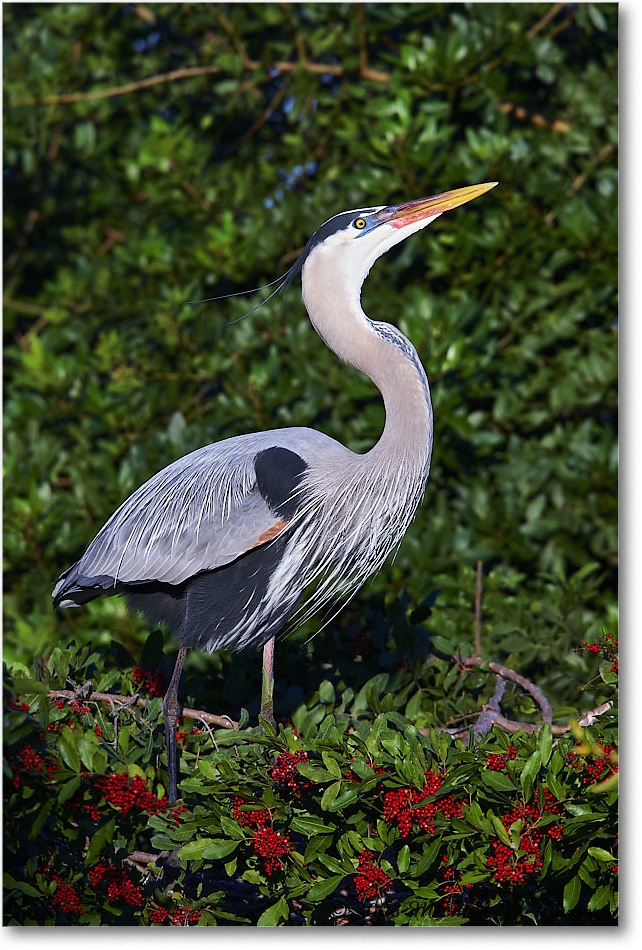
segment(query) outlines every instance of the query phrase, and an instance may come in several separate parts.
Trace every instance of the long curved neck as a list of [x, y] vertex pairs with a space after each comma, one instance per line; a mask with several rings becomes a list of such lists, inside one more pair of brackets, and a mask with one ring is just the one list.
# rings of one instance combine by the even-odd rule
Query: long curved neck
[[429, 387], [425, 372], [412, 346], [397, 329], [386, 324], [375, 324], [367, 318], [360, 304], [360, 288], [352, 275], [331, 271], [319, 255], [305, 261], [302, 275], [303, 299], [312, 324], [324, 341], [342, 360], [358, 369], [371, 379], [383, 397], [386, 415], [384, 430], [378, 442], [364, 457], [373, 462], [389, 458], [424, 468], [427, 477], [432, 445], [433, 422]]

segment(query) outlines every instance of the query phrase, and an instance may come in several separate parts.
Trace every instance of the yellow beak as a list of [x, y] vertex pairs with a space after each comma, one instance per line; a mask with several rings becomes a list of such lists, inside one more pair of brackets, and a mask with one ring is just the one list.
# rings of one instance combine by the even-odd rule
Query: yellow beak
[[453, 209], [485, 193], [495, 187], [499, 182], [491, 182], [464, 187], [426, 198], [417, 199], [383, 209], [379, 214], [382, 222], [388, 223], [395, 227], [402, 227], [429, 216], [434, 216]]

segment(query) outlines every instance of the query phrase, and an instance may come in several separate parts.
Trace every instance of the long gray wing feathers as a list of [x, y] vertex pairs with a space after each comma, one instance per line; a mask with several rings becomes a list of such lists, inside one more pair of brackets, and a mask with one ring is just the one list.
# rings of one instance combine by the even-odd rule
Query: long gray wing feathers
[[[237, 436], [199, 449], [171, 464], [151, 478], [127, 499], [106, 523], [73, 569], [75, 576], [113, 578], [114, 583], [154, 581], [179, 584], [200, 571], [215, 569], [232, 561], [256, 544], [258, 538], [279, 520], [258, 491], [254, 463], [257, 453], [273, 446], [289, 448], [310, 463], [330, 453], [342, 455], [348, 451], [343, 446], [321, 433], [305, 428], [289, 428]], [[72, 577], [60, 579], [54, 590], [54, 597], [70, 583]]]

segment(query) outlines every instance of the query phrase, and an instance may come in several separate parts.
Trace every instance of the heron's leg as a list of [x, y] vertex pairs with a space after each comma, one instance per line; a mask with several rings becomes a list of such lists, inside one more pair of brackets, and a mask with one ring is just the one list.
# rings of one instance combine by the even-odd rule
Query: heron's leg
[[180, 646], [169, 686], [163, 701], [163, 713], [166, 738], [166, 743], [168, 763], [169, 802], [177, 801], [177, 788], [178, 774], [176, 729], [180, 711], [180, 706], [178, 702], [178, 688], [181, 674], [187, 650], [186, 646]]
[[263, 650], [262, 680], [261, 701], [261, 717], [275, 727], [273, 707], [274, 679], [274, 659], [275, 637], [271, 637], [265, 644]]

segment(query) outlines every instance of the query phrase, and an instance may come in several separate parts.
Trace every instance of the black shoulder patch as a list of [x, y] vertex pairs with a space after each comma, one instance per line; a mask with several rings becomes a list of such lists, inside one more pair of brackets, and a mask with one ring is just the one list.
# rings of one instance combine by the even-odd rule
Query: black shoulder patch
[[289, 520], [303, 503], [303, 499], [295, 494], [307, 467], [305, 460], [290, 450], [280, 447], [272, 447], [258, 453], [254, 461], [259, 491], [271, 509], [282, 518]]

